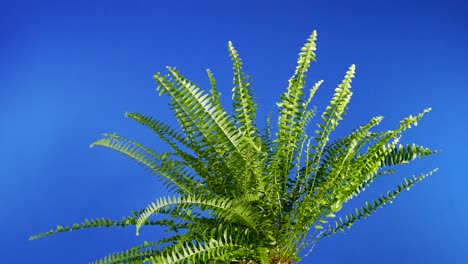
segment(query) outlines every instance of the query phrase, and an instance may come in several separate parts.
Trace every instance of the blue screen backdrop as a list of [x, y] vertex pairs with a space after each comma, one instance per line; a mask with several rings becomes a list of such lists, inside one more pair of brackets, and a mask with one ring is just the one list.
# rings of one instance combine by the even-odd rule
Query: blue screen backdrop
[[177, 126], [166, 97], [158, 97], [152, 75], [168, 65], [175, 66], [184, 74], [203, 87], [208, 87], [205, 68], [213, 69], [224, 103], [229, 109], [232, 78], [231, 66], [227, 51], [227, 41], [232, 40], [243, 59], [246, 72], [252, 76], [254, 98], [259, 104], [258, 123], [262, 124], [268, 113], [277, 111], [275, 103], [286, 88], [288, 79], [293, 72], [299, 50], [313, 29], [318, 31], [317, 63], [313, 64], [308, 75], [310, 86], [319, 79], [326, 80], [316, 96], [315, 105], [322, 111], [349, 65], [356, 64], [357, 72], [353, 87], [354, 94], [346, 116], [333, 136], [343, 135], [377, 115], [385, 116], [381, 129], [392, 128], [404, 117], [432, 106], [433, 111], [403, 137], [401, 142], [413, 142], [443, 151], [439, 154], [402, 168], [401, 174], [378, 181], [359, 198], [344, 207], [345, 211], [394, 187], [403, 178], [439, 167], [439, 172], [398, 197], [395, 201], [345, 232], [320, 242], [302, 263], [346, 263], [457, 264], [468, 263], [468, 224], [466, 150], [468, 82], [468, 9], [464, 1], [441, 0], [437, 1], [171, 1], [149, 0], [119, 1], [0, 1], [0, 263], [86, 263], [106, 255], [164, 235], [161, 229], [142, 228], [140, 237], [136, 237], [134, 228], [95, 229], [65, 233], [29, 242], [28, 237], [55, 227], [80, 222], [85, 218], [106, 217], [118, 219], [145, 206], [156, 198], [167, 193], [162, 184], [141, 167], [113, 151], [87, 147], [104, 132], [115, 132], [146, 143], [159, 151], [168, 150], [149, 131], [123, 116], [126, 111], [145, 113]]

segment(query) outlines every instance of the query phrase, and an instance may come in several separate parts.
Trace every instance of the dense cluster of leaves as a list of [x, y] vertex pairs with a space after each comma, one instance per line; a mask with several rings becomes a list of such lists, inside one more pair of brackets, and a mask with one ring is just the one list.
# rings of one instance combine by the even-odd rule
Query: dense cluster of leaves
[[[379, 176], [395, 173], [396, 166], [436, 152], [415, 144], [403, 146], [399, 144], [401, 134], [420, 120], [430, 109], [425, 110], [420, 114], [403, 119], [395, 129], [381, 132], [370, 131], [382, 121], [382, 117], [376, 117], [343, 138], [330, 142], [330, 135], [342, 119], [352, 95], [351, 86], [356, 66], [351, 65], [319, 120], [314, 135], [306, 135], [306, 127], [317, 112], [309, 105], [322, 81], [317, 82], [305, 96], [304, 91], [306, 74], [311, 62], [315, 61], [316, 35], [315, 30], [301, 50], [295, 72], [289, 80], [287, 91], [282, 94], [278, 106], [277, 134], [271, 135], [270, 117], [264, 130], [260, 131], [256, 124], [256, 105], [252, 99], [250, 84], [242, 69], [242, 62], [230, 41], [228, 47], [234, 70], [234, 87], [232, 91], [233, 111], [230, 115], [221, 106], [219, 93], [212, 72], [206, 71], [212, 87], [209, 94], [180, 74], [175, 68], [169, 67], [166, 76], [158, 73], [154, 76], [160, 93], [170, 96], [171, 104], [182, 130], [175, 129], [164, 123], [141, 114], [127, 113], [127, 117], [152, 130], [160, 139], [171, 147], [171, 152], [158, 153], [142, 144], [115, 134], [106, 134], [92, 145], [113, 149], [134, 160], [159, 177], [175, 195], [159, 198], [144, 209], [120, 220], [96, 219], [66, 227], [59, 226], [53, 230], [30, 238], [34, 239], [61, 232], [87, 228], [135, 225], [137, 234], [143, 226], [154, 225], [164, 226], [174, 234], [154, 242], [147, 242], [125, 251], [111, 254], [92, 263], [290, 263], [299, 261], [298, 253], [316, 241], [350, 227], [358, 220], [365, 218], [382, 206], [390, 202], [402, 191], [422, 180], [432, 172], [406, 179], [395, 189], [371, 202], [367, 202], [352, 213], [336, 220], [335, 215], [345, 203], [362, 191]], [[150, 220], [157, 214], [165, 216], [164, 220]]]

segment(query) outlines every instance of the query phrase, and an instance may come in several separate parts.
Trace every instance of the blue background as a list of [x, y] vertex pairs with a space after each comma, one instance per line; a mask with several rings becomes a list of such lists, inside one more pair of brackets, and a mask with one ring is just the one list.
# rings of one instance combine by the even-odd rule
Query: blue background
[[392, 188], [404, 177], [440, 167], [437, 174], [400, 195], [393, 204], [387, 206], [346, 232], [320, 242], [302, 263], [468, 263], [467, 191], [466, 156], [468, 57], [468, 7], [463, 1], [224, 1], [4, 1], [0, 2], [0, 231], [1, 263], [84, 263], [162, 235], [161, 230], [144, 228], [140, 237], [136, 237], [134, 228], [96, 229], [62, 234], [34, 241], [27, 241], [30, 235], [46, 231], [58, 224], [67, 225], [89, 218], [105, 216], [119, 219], [166, 193], [162, 185], [135, 163], [110, 150], [87, 147], [103, 132], [115, 132], [146, 143], [161, 151], [167, 150], [150, 132], [123, 116], [126, 111], [147, 113], [176, 126], [166, 98], [157, 96], [152, 75], [167, 65], [175, 66], [202, 87], [209, 87], [204, 69], [211, 68], [217, 78], [223, 102], [229, 109], [232, 77], [230, 60], [227, 54], [227, 41], [232, 40], [244, 61], [245, 71], [253, 77], [254, 94], [259, 106], [259, 125], [269, 111], [276, 111], [275, 103], [286, 87], [288, 79], [293, 72], [299, 50], [312, 30], [318, 30], [318, 62], [312, 65], [309, 75], [309, 86], [319, 79], [326, 79], [314, 102], [322, 110], [350, 64], [357, 64], [357, 74], [353, 86], [354, 95], [347, 115], [334, 136], [343, 135], [377, 115], [386, 116], [381, 129], [394, 128], [400, 119], [429, 107], [434, 108], [419, 125], [404, 135], [402, 142], [414, 142], [443, 151], [439, 154], [404, 167], [401, 174], [381, 180], [343, 210], [347, 210]]

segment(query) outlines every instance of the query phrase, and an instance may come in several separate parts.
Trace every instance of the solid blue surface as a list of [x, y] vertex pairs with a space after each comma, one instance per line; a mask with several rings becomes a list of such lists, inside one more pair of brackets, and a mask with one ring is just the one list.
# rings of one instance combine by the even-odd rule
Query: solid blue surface
[[468, 83], [468, 7], [463, 1], [182, 1], [2, 1], [0, 9], [0, 209], [0, 233], [1, 263], [84, 263], [163, 235], [159, 229], [142, 228], [140, 237], [136, 237], [134, 228], [95, 229], [61, 234], [29, 242], [28, 237], [59, 225], [69, 225], [87, 218], [106, 217], [119, 219], [166, 193], [161, 183], [135, 163], [110, 150], [87, 147], [104, 132], [118, 132], [127, 137], [145, 142], [159, 151], [168, 150], [150, 132], [123, 116], [126, 111], [141, 112], [177, 125], [165, 98], [157, 95], [152, 75], [167, 65], [175, 66], [184, 74], [207, 90], [210, 84], [205, 75], [205, 68], [213, 69], [225, 105], [229, 108], [232, 77], [231, 66], [227, 51], [227, 42], [231, 39], [244, 61], [245, 71], [252, 76], [254, 97], [259, 105], [258, 123], [262, 124], [268, 112], [275, 112], [280, 93], [285, 91], [288, 79], [293, 72], [299, 50], [312, 30], [318, 30], [317, 62], [310, 69], [308, 87], [321, 78], [325, 81], [315, 98], [321, 111], [350, 64], [357, 64], [357, 72], [353, 87], [354, 95], [348, 111], [335, 136], [343, 135], [377, 115], [385, 116], [382, 129], [395, 127], [402, 118], [431, 106], [434, 110], [402, 137], [402, 143], [414, 142], [443, 151], [438, 155], [417, 161], [403, 169], [402, 174], [378, 182], [344, 210], [392, 189], [402, 178], [440, 167], [439, 172], [398, 197], [395, 201], [365, 220], [355, 224], [352, 229], [320, 242], [302, 263], [348, 263], [457, 264], [468, 263], [467, 200], [466, 147]]

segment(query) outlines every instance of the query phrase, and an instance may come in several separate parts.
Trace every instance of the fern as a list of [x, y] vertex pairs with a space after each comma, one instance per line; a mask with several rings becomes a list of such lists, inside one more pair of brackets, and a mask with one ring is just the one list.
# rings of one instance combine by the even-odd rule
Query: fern
[[144, 209], [120, 220], [101, 218], [90, 220], [68, 226], [60, 226], [29, 238], [35, 239], [59, 233], [91, 228], [135, 226], [137, 236], [144, 226], [162, 226], [167, 236], [101, 258], [91, 263], [151, 263], [155, 264], [178, 263], [289, 264], [300, 261], [299, 254], [306, 248], [327, 237], [349, 228], [356, 222], [365, 218], [392, 201], [404, 190], [412, 187], [436, 171], [406, 179], [394, 189], [347, 214], [341, 215], [341, 211], [348, 201], [361, 193], [379, 177], [396, 177], [401, 165], [408, 164], [416, 159], [430, 156], [439, 152], [416, 144], [401, 143], [402, 134], [408, 129], [417, 125], [430, 108], [417, 115], [404, 118], [393, 130], [373, 131], [383, 120], [382, 116], [373, 117], [368, 123], [358, 127], [349, 134], [330, 143], [332, 135], [344, 117], [352, 95], [351, 86], [355, 73], [355, 65], [351, 65], [316, 124], [314, 134], [307, 134], [308, 127], [318, 111], [310, 105], [323, 80], [318, 81], [306, 93], [306, 73], [315, 60], [317, 33], [313, 31], [299, 53], [296, 68], [278, 104], [277, 131], [272, 131], [272, 115], [267, 115], [265, 128], [259, 128], [256, 122], [257, 110], [248, 77], [243, 71], [243, 64], [239, 54], [230, 41], [228, 51], [233, 64], [232, 113], [228, 114], [223, 107], [214, 74], [210, 70], [206, 70], [211, 88], [207, 93], [172, 67], [167, 67], [168, 74], [154, 74], [158, 93], [171, 97], [170, 105], [181, 128], [175, 128], [144, 114], [126, 113], [128, 117], [151, 131], [172, 150], [163, 152], [114, 133], [105, 135], [91, 145], [114, 150], [139, 164], [165, 184], [171, 195], [158, 198]]

